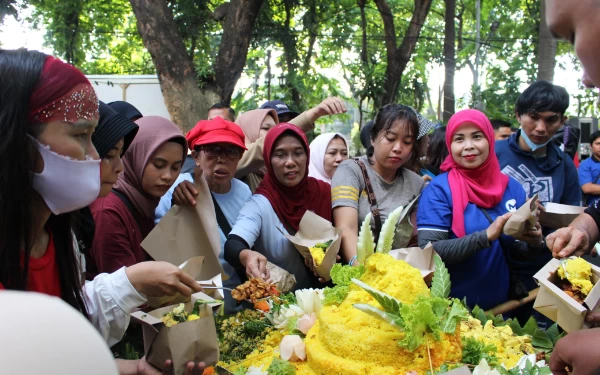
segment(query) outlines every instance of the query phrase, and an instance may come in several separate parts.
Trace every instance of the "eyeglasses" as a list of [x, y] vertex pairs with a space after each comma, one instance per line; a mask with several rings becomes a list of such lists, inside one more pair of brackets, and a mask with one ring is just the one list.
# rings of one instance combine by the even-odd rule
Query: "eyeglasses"
[[239, 147], [232, 146], [224, 147], [213, 145], [207, 145], [199, 147], [209, 158], [215, 158], [221, 155], [225, 154], [226, 157], [230, 159], [240, 159], [243, 153], [243, 149]]

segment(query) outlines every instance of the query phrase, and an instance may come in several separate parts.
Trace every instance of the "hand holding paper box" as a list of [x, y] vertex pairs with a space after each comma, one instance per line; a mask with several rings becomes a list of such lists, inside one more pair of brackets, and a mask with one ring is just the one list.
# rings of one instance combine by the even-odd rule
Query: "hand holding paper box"
[[313, 259], [309, 250], [317, 244], [332, 241], [325, 251], [324, 258], [320, 264], [313, 263], [318, 275], [326, 281], [331, 280], [330, 273], [331, 269], [336, 262], [336, 258], [341, 244], [341, 231], [337, 228], [333, 227], [332, 223], [310, 211], [306, 211], [299, 224], [299, 229], [295, 236], [284, 233], [285, 237], [292, 242], [303, 257]]
[[559, 259], [553, 259], [543, 267], [534, 277], [540, 286], [540, 289], [534, 304], [535, 309], [555, 322], [567, 332], [571, 332], [585, 328], [590, 328], [590, 324], [585, 321], [585, 317], [588, 311], [598, 312], [600, 305], [600, 285], [598, 282], [600, 279], [600, 269], [592, 264], [592, 283], [594, 286], [582, 304], [579, 303], [556, 285], [557, 277], [557, 270], [561, 265]]
[[[139, 311], [132, 314], [133, 318], [142, 324], [143, 328], [145, 358], [147, 362], [162, 370], [166, 360], [171, 358], [176, 375], [184, 374], [185, 366], [189, 361], [200, 362], [205, 362], [206, 366], [217, 364], [219, 357], [219, 346], [213, 314], [213, 310], [220, 308], [220, 301], [213, 304], [206, 304], [200, 305], [199, 313], [200, 319], [180, 323], [167, 328], [161, 319], [166, 313], [172, 312], [177, 305], [168, 306], [146, 313]], [[196, 300], [214, 300], [203, 293], [197, 293], [192, 296], [191, 302], [185, 303], [185, 311], [191, 312]]]
[[199, 255], [204, 257], [199, 279], [204, 280], [211, 279], [221, 273], [224, 279], [227, 279], [219, 260], [219, 256], [221, 249], [219, 230], [216, 220], [216, 216], [210, 191], [204, 177], [195, 179], [195, 184], [198, 191], [196, 207], [174, 205], [144, 240], [141, 245], [155, 260], [166, 261], [175, 265], [179, 265]]
[[[191, 297], [187, 297], [179, 293], [170, 296], [166, 295], [157, 297], [148, 297], [148, 305], [153, 308], [158, 308], [162, 306], [185, 302], [189, 301]], [[180, 269], [195, 280], [200, 280], [201, 276], [202, 265], [204, 260], [204, 256], [197, 256], [199, 257], [194, 257], [188, 260], [179, 266]], [[213, 279], [202, 281], [197, 281], [200, 285], [211, 286], [222, 286], [221, 274], [217, 274]], [[215, 299], [223, 299], [224, 297], [220, 290], [215, 289], [204, 292]]]
[[537, 216], [539, 211], [537, 200], [538, 196], [537, 194], [531, 198], [515, 212], [511, 216], [505, 224], [503, 228], [503, 233], [510, 236], [518, 238], [530, 231], [534, 228], [538, 220]]

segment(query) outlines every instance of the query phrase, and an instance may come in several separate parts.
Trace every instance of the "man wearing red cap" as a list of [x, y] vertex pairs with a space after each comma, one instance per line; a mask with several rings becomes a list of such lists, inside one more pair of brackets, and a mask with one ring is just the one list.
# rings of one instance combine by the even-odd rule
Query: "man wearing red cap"
[[[247, 185], [234, 177], [239, 162], [246, 148], [244, 132], [237, 124], [216, 116], [213, 120], [200, 120], [193, 129], [189, 131], [186, 137], [190, 149], [195, 160], [198, 173], [202, 170], [202, 175], [206, 180], [213, 197], [213, 202], [215, 206], [216, 219], [220, 229], [221, 253], [219, 257], [224, 270], [230, 278], [224, 283], [226, 287], [234, 288], [241, 283], [234, 269], [224, 260], [223, 248], [228, 234], [236, 220], [238, 214], [246, 200], [250, 198], [251, 192]], [[193, 185], [194, 177], [192, 173], [182, 173], [169, 191], [162, 198], [155, 212], [155, 223], [160, 220], [172, 206], [172, 201], [195, 205], [195, 197], [197, 192]], [[226, 292], [226, 312], [233, 312], [237, 305]]]

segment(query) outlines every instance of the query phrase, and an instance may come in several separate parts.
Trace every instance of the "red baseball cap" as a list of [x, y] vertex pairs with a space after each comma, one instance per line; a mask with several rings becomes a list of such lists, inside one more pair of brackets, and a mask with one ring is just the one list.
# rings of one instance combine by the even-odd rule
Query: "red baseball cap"
[[245, 143], [245, 136], [241, 128], [236, 124], [218, 116], [210, 120], [202, 120], [197, 123], [194, 128], [187, 133], [186, 138], [188, 142], [188, 147], [192, 150], [197, 146], [208, 144], [221, 143], [227, 143], [242, 148], [243, 150], [247, 150]]

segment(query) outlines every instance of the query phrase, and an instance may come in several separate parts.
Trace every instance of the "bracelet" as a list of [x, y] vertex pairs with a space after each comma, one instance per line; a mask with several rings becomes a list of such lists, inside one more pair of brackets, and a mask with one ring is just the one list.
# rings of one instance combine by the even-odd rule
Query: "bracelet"
[[356, 261], [357, 259], [357, 255], [353, 256], [350, 260], [348, 264], [350, 266], [352, 266], [355, 260]]

